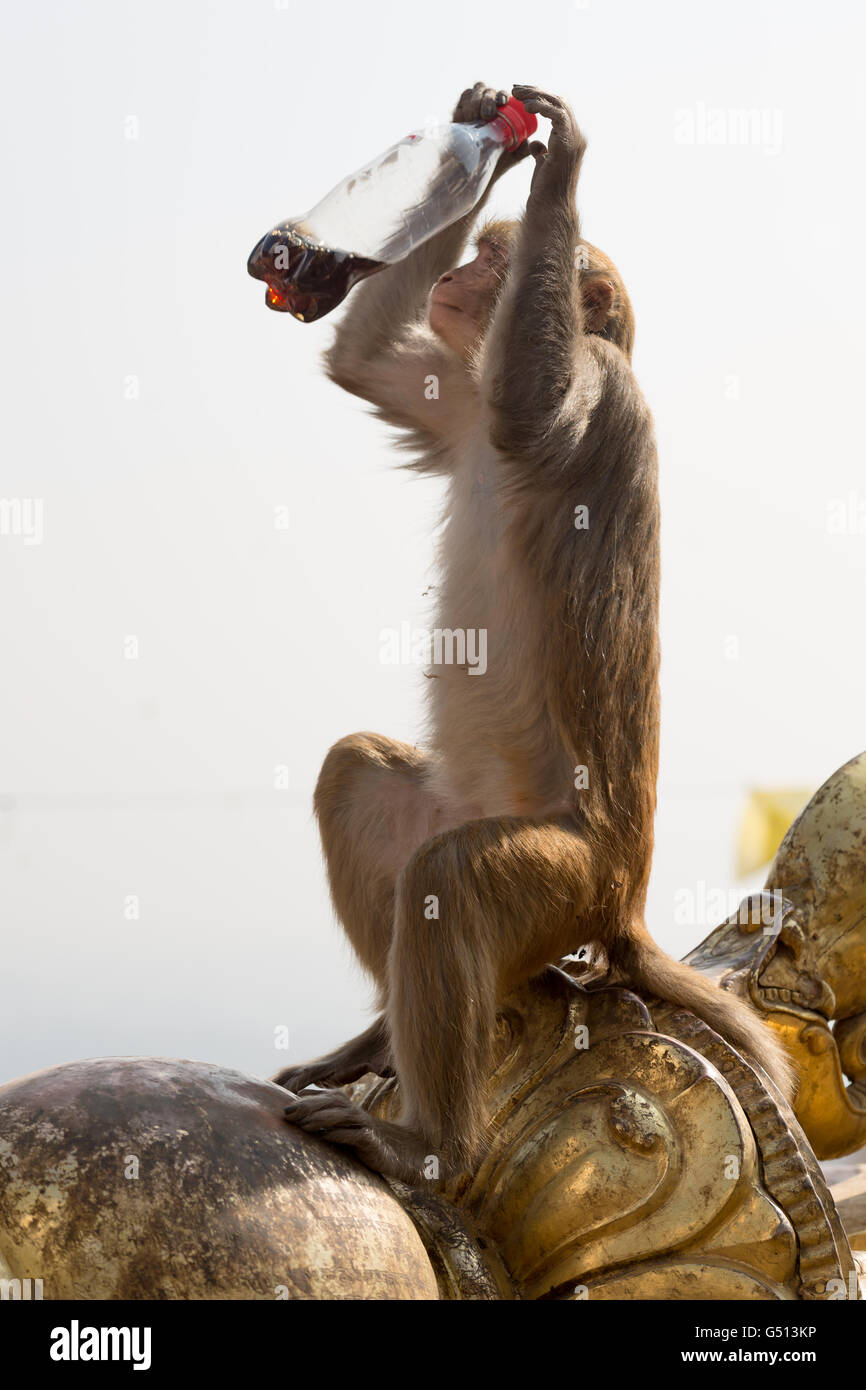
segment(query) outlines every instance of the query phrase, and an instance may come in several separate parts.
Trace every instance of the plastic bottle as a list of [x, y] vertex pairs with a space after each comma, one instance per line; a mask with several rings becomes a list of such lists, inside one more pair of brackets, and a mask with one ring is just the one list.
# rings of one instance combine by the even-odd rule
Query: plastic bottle
[[489, 122], [449, 123], [434, 130], [412, 132], [366, 166], [346, 178], [304, 216], [287, 219], [262, 237], [247, 260], [250, 275], [265, 282], [267, 307], [307, 322], [329, 313], [358, 281], [407, 256], [414, 248], [471, 210], [483, 195], [503, 150], [517, 148], [536, 128], [538, 120], [513, 96]]

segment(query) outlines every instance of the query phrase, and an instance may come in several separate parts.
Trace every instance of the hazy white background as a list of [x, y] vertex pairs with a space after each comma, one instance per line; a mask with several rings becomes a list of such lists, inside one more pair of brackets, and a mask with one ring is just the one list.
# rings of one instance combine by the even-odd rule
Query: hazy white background
[[[44, 500], [44, 543], [2, 534], [0, 1079], [77, 1056], [148, 1052], [201, 1057], [267, 1075], [287, 1058], [274, 1050], [274, 1027], [288, 1025], [293, 1057], [312, 1054], [362, 1027], [370, 992], [332, 921], [309, 804], [319, 764], [334, 739], [361, 727], [413, 739], [425, 683], [418, 670], [379, 664], [379, 629], [424, 621], [439, 485], [392, 471], [386, 431], [321, 377], [317, 360], [334, 320], [307, 327], [268, 311], [244, 261], [272, 220], [308, 208], [342, 176], [452, 102], [472, 80], [537, 82], [570, 99], [590, 139], [581, 195], [585, 232], [619, 262], [638, 312], [637, 373], [657, 417], [663, 510], [663, 748], [650, 926], [663, 946], [680, 955], [714, 923], [675, 924], [676, 892], [732, 886], [734, 829], [750, 784], [817, 783], [866, 744], [863, 600], [866, 533], [827, 529], [833, 500], [866, 509], [864, 470], [864, 190], [866, 13], [860, 4], [596, 0], [580, 4], [277, 3], [261, 0], [52, 3], [6, 7], [2, 40], [2, 497]], [[683, 142], [689, 111], [700, 128], [701, 108], [765, 110], [769, 140], [725, 145]], [[528, 190], [528, 168], [499, 185], [494, 210], [519, 213]], [[274, 768], [289, 768], [289, 789], [274, 789]], [[275, 508], [286, 506], [289, 530], [274, 529]], [[138, 637], [139, 659], [125, 659], [127, 637]]]

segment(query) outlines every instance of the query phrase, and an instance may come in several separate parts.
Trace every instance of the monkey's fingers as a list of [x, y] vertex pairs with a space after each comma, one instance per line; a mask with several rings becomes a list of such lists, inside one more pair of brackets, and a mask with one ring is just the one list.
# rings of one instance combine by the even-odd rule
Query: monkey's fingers
[[505, 103], [499, 98], [504, 97], [507, 102], [508, 98], [504, 92], [499, 92], [488, 88], [483, 92], [479, 108], [479, 112], [481, 120], [491, 120], [496, 116], [499, 106]]
[[576, 142], [577, 128], [575, 119], [570, 107], [562, 99], [528, 84], [514, 84], [511, 93], [522, 102], [528, 112], [542, 116], [551, 121], [554, 135], [567, 146]]
[[524, 141], [513, 150], [504, 150], [499, 159], [494, 172], [494, 179], [498, 180], [502, 175], [528, 156], [531, 152], [528, 142]]
[[508, 152], [511, 163], [516, 163], [525, 158], [532, 153], [532, 147], [529, 141], [524, 140], [513, 150]]
[[484, 92], [488, 90], [485, 83], [478, 81], [470, 88], [465, 89], [458, 100], [452, 116], [454, 122], [463, 123], [478, 119], [478, 113]]
[[496, 90], [487, 86], [482, 82], [476, 82], [473, 87], [465, 90], [458, 101], [451, 119], [456, 123], [466, 123], [479, 120], [491, 120], [496, 116], [498, 108], [508, 101], [508, 93], [503, 89]]
[[323, 1093], [310, 1093], [299, 1096], [294, 1096], [283, 1112], [288, 1121], [306, 1130], [321, 1134], [337, 1128], [344, 1131], [370, 1128], [370, 1115], [358, 1106], [342, 1091]]
[[543, 170], [548, 154], [547, 147], [541, 141], [533, 141], [529, 146], [529, 152], [534, 159], [535, 164], [530, 187], [530, 197], [538, 186], [543, 175]]
[[512, 94], [530, 110], [528, 103], [532, 103], [532, 107], [536, 114], [541, 114], [552, 120], [552, 112], [568, 109], [566, 103], [562, 99], [531, 84], [512, 84]]

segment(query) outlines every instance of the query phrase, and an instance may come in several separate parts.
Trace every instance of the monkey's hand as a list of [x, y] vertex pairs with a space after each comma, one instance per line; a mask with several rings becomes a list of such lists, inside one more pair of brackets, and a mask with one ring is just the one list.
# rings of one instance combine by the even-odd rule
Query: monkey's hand
[[424, 1176], [424, 1164], [429, 1146], [423, 1143], [418, 1135], [395, 1124], [378, 1119], [353, 1102], [344, 1091], [324, 1091], [292, 1095], [284, 1113], [286, 1120], [300, 1128], [333, 1143], [352, 1149], [367, 1166], [374, 1170], [410, 1183], [419, 1183]]
[[[510, 94], [503, 89], [496, 90], [487, 86], [479, 80], [470, 88], [465, 89], [458, 100], [451, 117], [453, 123], [468, 123], [493, 120], [499, 108], [507, 103]], [[491, 185], [496, 181], [508, 170], [521, 161], [530, 153], [531, 148], [528, 141], [523, 141], [515, 150], [505, 150], [500, 157], [491, 180]]]
[[515, 84], [511, 93], [523, 103], [527, 111], [550, 119], [552, 129], [547, 148], [541, 142], [533, 141], [529, 148], [536, 161], [526, 212], [542, 207], [549, 207], [551, 202], [563, 198], [574, 200], [581, 162], [585, 151], [585, 142], [570, 107], [564, 100], [526, 84]]

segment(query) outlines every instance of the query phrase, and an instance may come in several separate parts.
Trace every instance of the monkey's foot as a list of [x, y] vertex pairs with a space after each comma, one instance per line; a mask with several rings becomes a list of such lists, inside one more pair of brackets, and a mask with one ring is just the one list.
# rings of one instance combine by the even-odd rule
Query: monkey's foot
[[326, 1058], [284, 1068], [271, 1078], [272, 1082], [293, 1093], [300, 1092], [313, 1085], [321, 1087], [340, 1087], [355, 1081], [369, 1073], [385, 1078], [394, 1076], [394, 1070], [389, 1047], [385, 1046], [367, 1051], [361, 1057], [356, 1053], [338, 1052]]
[[271, 1082], [294, 1094], [312, 1085], [327, 1087], [342, 1084], [336, 1077], [332, 1068], [328, 1067], [323, 1063], [312, 1062], [307, 1064], [299, 1064], [282, 1069], [270, 1078]]
[[[431, 1174], [431, 1160], [436, 1158], [425, 1151], [428, 1147], [412, 1130], [375, 1117], [355, 1103], [343, 1091], [325, 1091], [293, 1095], [284, 1110], [285, 1118], [291, 1123], [330, 1142], [352, 1149], [367, 1166], [375, 1171], [410, 1184], [418, 1184]], [[438, 1176], [438, 1163], [433, 1163], [432, 1174]]]
[[290, 1066], [276, 1073], [270, 1080], [290, 1092], [297, 1093], [311, 1086], [328, 1088], [346, 1085], [369, 1073], [389, 1078], [395, 1074], [388, 1055], [370, 1056], [361, 1061], [351, 1060], [345, 1062], [328, 1059]]

